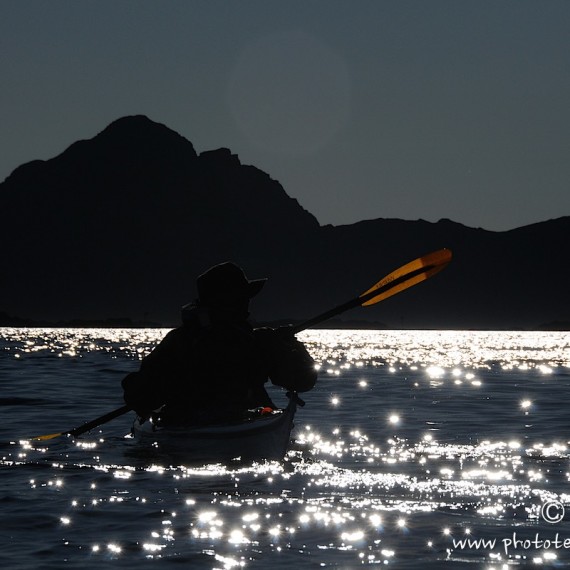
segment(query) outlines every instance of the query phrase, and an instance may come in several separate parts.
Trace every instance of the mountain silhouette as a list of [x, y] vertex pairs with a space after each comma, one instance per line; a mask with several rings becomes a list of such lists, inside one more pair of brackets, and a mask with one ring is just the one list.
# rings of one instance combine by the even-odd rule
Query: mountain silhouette
[[7, 314], [39, 321], [100, 320], [112, 318], [151, 321], [170, 326], [178, 324], [179, 307], [195, 297], [195, 276], [217, 262], [232, 260], [243, 266], [249, 276], [270, 278], [251, 310], [258, 320], [304, 319], [352, 298], [399, 265], [435, 249], [449, 247], [455, 259], [439, 276], [373, 307], [354, 311], [345, 318], [379, 321], [392, 328], [532, 328], [549, 323], [570, 321], [570, 307], [566, 291], [570, 261], [566, 246], [570, 232], [570, 216], [547, 221], [505, 232], [491, 232], [444, 220], [437, 222], [376, 219], [343, 226], [322, 226], [270, 176], [253, 166], [244, 165], [226, 148], [197, 154], [191, 142], [163, 125], [140, 115], [117, 119], [92, 139], [76, 142], [58, 156], [46, 161], [34, 161], [18, 167], [0, 186], [3, 220], [0, 230], [3, 246], [0, 309]]

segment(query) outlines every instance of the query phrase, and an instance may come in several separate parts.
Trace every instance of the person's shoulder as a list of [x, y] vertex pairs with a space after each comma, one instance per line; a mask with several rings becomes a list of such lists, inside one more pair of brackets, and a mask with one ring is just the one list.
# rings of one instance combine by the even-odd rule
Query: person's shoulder
[[197, 337], [198, 331], [193, 327], [184, 324], [170, 331], [169, 331], [163, 339], [161, 343], [172, 344], [179, 343], [189, 341], [187, 340]]

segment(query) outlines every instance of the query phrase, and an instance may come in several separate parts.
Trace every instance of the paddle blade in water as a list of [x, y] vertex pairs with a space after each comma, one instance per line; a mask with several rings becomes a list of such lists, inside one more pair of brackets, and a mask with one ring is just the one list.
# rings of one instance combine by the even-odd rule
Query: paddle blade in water
[[38, 436], [30, 438], [32, 440], [38, 441], [42, 441], [46, 440], [53, 439], [62, 435], [66, 432], [58, 432], [60, 433], [56, 433]]
[[392, 272], [359, 296], [361, 302], [361, 306], [367, 306], [375, 304], [427, 279], [442, 270], [451, 261], [452, 255], [450, 250], [446, 249], [442, 249], [414, 260]]
[[34, 437], [29, 439], [41, 441], [52, 439], [64, 435], [71, 435], [76, 437], [92, 429], [110, 421], [122, 415], [131, 410], [129, 406], [125, 405], [100, 417], [86, 423], [74, 429], [68, 431], [44, 435]]

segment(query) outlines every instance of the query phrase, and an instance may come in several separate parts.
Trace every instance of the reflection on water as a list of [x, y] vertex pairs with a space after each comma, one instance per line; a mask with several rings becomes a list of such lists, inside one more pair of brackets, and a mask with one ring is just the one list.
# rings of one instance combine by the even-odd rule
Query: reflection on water
[[331, 366], [336, 370], [352, 367], [375, 366], [398, 366], [423, 367], [437, 373], [447, 371], [454, 373], [462, 367], [471, 369], [484, 368], [488, 369], [497, 364], [506, 369], [526, 369], [538, 367], [545, 373], [551, 372], [553, 366], [570, 367], [570, 341], [566, 332], [514, 331], [377, 331], [341, 330], [321, 331], [306, 331], [299, 337], [312, 344], [314, 356], [325, 366]]
[[[379, 564], [397, 568], [463, 568], [557, 567], [570, 565], [568, 426], [565, 402], [570, 394], [570, 346], [564, 333], [435, 331], [307, 331], [301, 335], [320, 365], [319, 387], [304, 397], [308, 404], [297, 416], [293, 444], [284, 463], [241, 464], [173, 465], [124, 438], [125, 424], [110, 424], [78, 441], [66, 437], [40, 443], [29, 440], [2, 447], [3, 490], [0, 499], [11, 528], [0, 556], [0, 563], [18, 560], [32, 567], [37, 560], [50, 560], [51, 566], [98, 567], [114, 560], [135, 569], [146, 559], [198, 568], [259, 568], [291, 566], [351, 568]], [[25, 401], [46, 398], [46, 387], [65, 377], [70, 394], [67, 401], [100, 403], [93, 417], [115, 407], [119, 380], [167, 331], [3, 329], [0, 366], [6, 374], [4, 441], [14, 439], [13, 433], [42, 433], [48, 426], [37, 418], [38, 406]], [[60, 422], [79, 420], [66, 406], [50, 419], [48, 432], [61, 428]], [[57, 410], [57, 401], [47, 401], [46, 407]]]
[[[552, 373], [552, 366], [570, 367], [570, 343], [567, 332], [513, 331], [387, 331], [337, 330], [309, 330], [298, 334], [299, 338], [310, 345], [313, 356], [324, 366], [331, 365], [340, 370], [351, 367], [394, 365], [420, 366], [437, 370], [452, 370], [456, 367], [485, 368], [498, 364], [507, 369], [517, 368], [523, 370], [537, 366], [545, 373]], [[36, 329], [0, 328], [1, 348], [17, 358], [30, 353], [47, 353], [59, 356], [80, 356], [90, 352], [108, 353], [113, 359], [119, 356], [142, 358], [165, 336], [169, 329], [86, 329], [42, 328]]]
[[134, 358], [143, 358], [165, 336], [169, 329], [113, 329], [49, 328], [0, 328], [0, 347], [15, 358], [19, 358], [36, 353], [43, 356], [50, 355], [61, 357], [81, 357], [88, 353], [98, 353], [107, 354], [112, 358], [123, 356]]

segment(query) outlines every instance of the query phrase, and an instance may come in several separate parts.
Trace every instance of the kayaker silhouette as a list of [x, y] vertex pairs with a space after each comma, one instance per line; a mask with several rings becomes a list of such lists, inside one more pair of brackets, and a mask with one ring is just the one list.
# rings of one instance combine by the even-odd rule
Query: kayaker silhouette
[[286, 327], [254, 329], [248, 321], [250, 299], [261, 291], [267, 279], [249, 280], [242, 269], [232, 262], [225, 262], [209, 269], [197, 278], [198, 299], [182, 310], [182, 325], [168, 333], [155, 349], [142, 362], [139, 371], [129, 374], [122, 382], [125, 402], [142, 417], [148, 417], [155, 410], [163, 425], [187, 425], [216, 423], [237, 420], [247, 410], [260, 407], [276, 408], [263, 385], [268, 381], [292, 391], [301, 392], [314, 388], [317, 377], [314, 361], [304, 346]]

